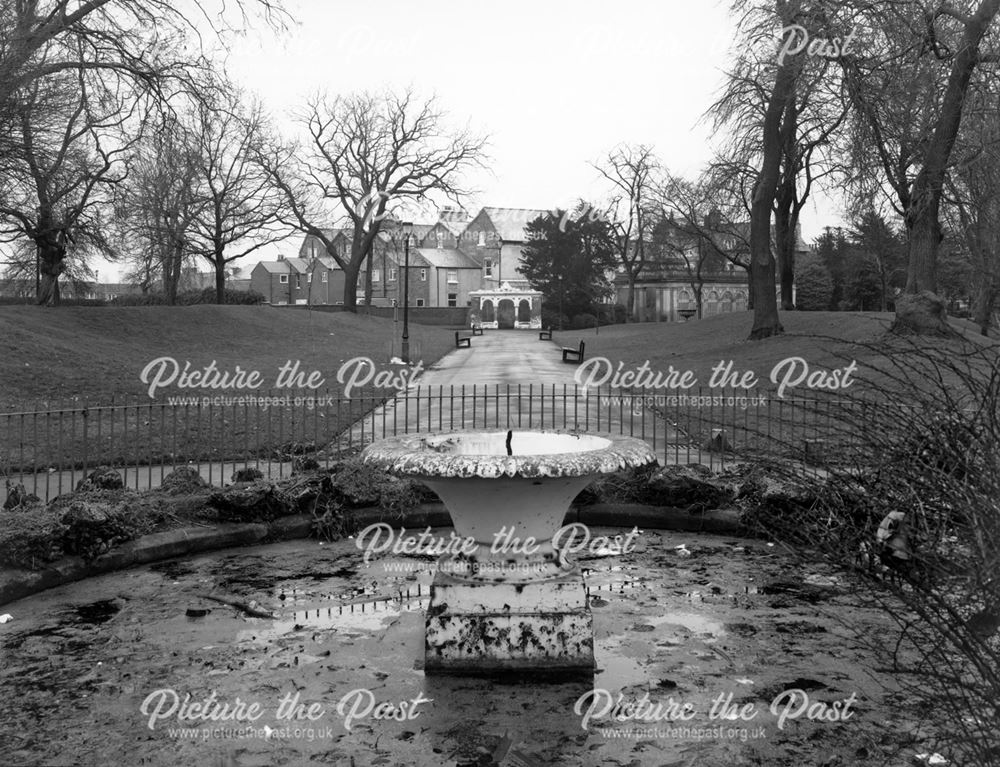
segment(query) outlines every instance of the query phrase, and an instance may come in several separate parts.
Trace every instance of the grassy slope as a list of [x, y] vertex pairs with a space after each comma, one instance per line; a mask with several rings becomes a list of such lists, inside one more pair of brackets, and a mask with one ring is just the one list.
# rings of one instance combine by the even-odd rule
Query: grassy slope
[[[145, 387], [138, 378], [147, 362], [164, 355], [200, 368], [216, 359], [219, 368], [232, 370], [236, 365], [261, 371], [267, 388], [272, 386], [279, 367], [289, 360], [301, 360], [303, 369], [323, 371], [329, 389], [339, 390], [335, 375], [341, 362], [357, 356], [369, 356], [379, 365], [389, 362], [394, 333], [392, 320], [347, 314], [248, 306], [132, 307], [68, 307], [48, 309], [32, 306], [0, 306], [0, 408], [76, 398], [89, 403], [107, 403], [113, 395], [145, 395]], [[451, 346], [454, 332], [445, 328], [411, 325], [411, 357], [423, 358], [425, 366], [442, 356]], [[182, 394], [174, 387], [159, 393]]]
[[[594, 330], [556, 332], [553, 339], [565, 346], [576, 346], [582, 338], [586, 343], [586, 358], [601, 356], [626, 362], [625, 371], [648, 361], [653, 372], [666, 372], [671, 365], [677, 370], [693, 370], [700, 386], [707, 387], [713, 366], [721, 360], [733, 361], [735, 370], [753, 370], [759, 378], [758, 389], [774, 389], [768, 378], [773, 367], [787, 357], [800, 356], [813, 368], [842, 368], [855, 359], [858, 365], [857, 382], [850, 392], [857, 393], [861, 387], [878, 386], [883, 377], [872, 372], [872, 365], [885, 365], [884, 358], [866, 345], [895, 342], [885, 334], [894, 316], [889, 313], [781, 312], [785, 334], [760, 341], [747, 341], [751, 316], [747, 313], [721, 315], [687, 323], [649, 323], [604, 327], [595, 335]], [[956, 340], [921, 339], [920, 343], [958, 345]], [[971, 333], [967, 338], [973, 344], [993, 343]]]

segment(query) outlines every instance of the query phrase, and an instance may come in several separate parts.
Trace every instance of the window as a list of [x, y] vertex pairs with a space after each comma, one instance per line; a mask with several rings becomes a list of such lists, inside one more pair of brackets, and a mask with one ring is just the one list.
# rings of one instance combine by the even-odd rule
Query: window
[[307, 274], [307, 284], [311, 284], [313, 276], [313, 272], [311, 272]]
[[427, 272], [426, 268], [422, 268], [420, 271], [420, 280], [422, 281], [426, 281], [427, 277]]
[[296, 279], [295, 284], [296, 289], [300, 289], [301, 287], [301, 275], [296, 275]]
[[423, 307], [425, 304], [424, 300], [425, 299], [420, 298], [416, 299], [416, 306], [419, 307]]
[[389, 281], [395, 281], [397, 278], [397, 267], [393, 267], [389, 269]]
[[457, 307], [458, 304], [457, 299], [457, 293], [448, 293], [447, 298], [447, 305], [450, 307]]
[[478, 246], [483, 248], [486, 244], [486, 234], [485, 230], [478, 231]]
[[457, 284], [458, 282], [457, 270], [448, 270], [446, 278], [448, 284]]
[[287, 284], [289, 281], [287, 273], [282, 275], [279, 275], [279, 283], [282, 284]]
[[493, 260], [490, 258], [485, 258], [483, 263], [484, 267], [485, 277], [493, 277]]
[[436, 244], [438, 249], [443, 249], [443, 243], [444, 235], [442, 231], [438, 230], [436, 233]]
[[372, 282], [380, 282], [381, 276], [381, 271], [378, 269], [374, 269], [372, 272]]
[[322, 275], [321, 280], [324, 284], [328, 282], [328, 272], [323, 271]]

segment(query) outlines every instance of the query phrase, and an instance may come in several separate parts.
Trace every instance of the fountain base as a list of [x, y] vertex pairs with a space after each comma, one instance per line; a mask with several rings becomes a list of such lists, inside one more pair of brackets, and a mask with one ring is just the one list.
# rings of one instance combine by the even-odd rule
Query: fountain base
[[576, 567], [564, 574], [540, 581], [499, 583], [478, 583], [439, 571], [433, 580], [425, 627], [425, 673], [466, 674], [503, 672], [552, 671], [594, 673], [593, 622], [582, 575]]

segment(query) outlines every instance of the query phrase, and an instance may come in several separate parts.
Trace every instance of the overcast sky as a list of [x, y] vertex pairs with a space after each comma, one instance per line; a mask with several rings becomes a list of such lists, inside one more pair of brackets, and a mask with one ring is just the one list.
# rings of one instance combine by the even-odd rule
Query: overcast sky
[[[336, 0], [290, 0], [289, 7], [299, 23], [282, 36], [256, 31], [233, 42], [228, 58], [229, 73], [242, 85], [260, 96], [282, 125], [311, 93], [324, 90], [332, 94], [368, 89], [412, 87], [423, 95], [436, 95], [453, 122], [491, 134], [489, 170], [468, 179], [478, 193], [466, 206], [473, 211], [483, 205], [550, 209], [571, 204], [578, 198], [605, 199], [609, 189], [590, 164], [621, 142], [651, 144], [670, 172], [694, 176], [711, 156], [712, 128], [702, 117], [721, 88], [733, 32], [728, 3], [709, 0], [514, 0], [492, 3], [445, 0], [382, 0], [378, 3]], [[803, 213], [803, 234], [809, 242], [825, 225], [837, 223], [833, 205], [813, 203]], [[299, 247], [297, 237], [278, 247], [289, 255]], [[274, 258], [277, 250], [267, 249], [263, 257]], [[251, 265], [262, 257], [258, 255], [240, 265]]]

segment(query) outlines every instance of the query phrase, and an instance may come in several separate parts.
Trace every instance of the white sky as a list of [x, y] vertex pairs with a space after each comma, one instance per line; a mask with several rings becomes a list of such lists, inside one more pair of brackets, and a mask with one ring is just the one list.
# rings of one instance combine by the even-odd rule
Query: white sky
[[[288, 0], [298, 24], [282, 37], [257, 30], [232, 43], [227, 65], [234, 79], [259, 96], [283, 126], [309, 95], [321, 89], [333, 94], [358, 90], [413, 87], [421, 95], [435, 94], [456, 125], [466, 124], [491, 135], [489, 172], [469, 177], [469, 184], [480, 192], [465, 205], [472, 212], [482, 205], [551, 209], [571, 204], [578, 198], [605, 199], [609, 186], [590, 165], [620, 142], [653, 144], [664, 165], [673, 173], [694, 176], [711, 157], [712, 127], [701, 119], [720, 89], [733, 35], [727, 0], [510, 0], [494, 3], [447, 0], [351, 0]], [[821, 201], [803, 210], [803, 236], [810, 242], [824, 226], [838, 223], [834, 205]], [[298, 237], [246, 259], [242, 266], [298, 250]]]

